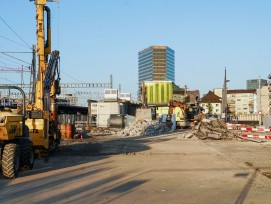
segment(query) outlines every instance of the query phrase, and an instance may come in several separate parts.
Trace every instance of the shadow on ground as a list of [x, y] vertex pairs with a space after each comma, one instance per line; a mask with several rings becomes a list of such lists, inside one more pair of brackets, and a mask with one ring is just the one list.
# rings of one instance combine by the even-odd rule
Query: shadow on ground
[[[91, 166], [91, 163], [99, 161], [112, 156], [112, 155], [125, 154], [136, 153], [145, 151], [150, 149], [149, 145], [153, 143], [163, 142], [168, 140], [167, 135], [147, 137], [148, 136], [129, 137], [123, 138], [112, 136], [104, 135], [106, 136], [99, 136], [99, 139], [91, 137], [83, 139], [73, 139], [62, 141], [60, 146], [58, 150], [51, 155], [47, 160], [43, 158], [37, 159], [35, 160], [35, 164], [33, 169], [29, 171], [25, 171], [19, 172], [18, 178], [33, 176], [39, 177], [39, 174], [75, 167], [79, 167], [71, 171], [75, 171], [85, 167], [80, 167], [83, 165]], [[1, 188], [9, 184], [12, 180], [4, 178], [1, 174], [0, 177], [0, 188]], [[58, 176], [58, 173], [55, 173], [54, 176]], [[16, 182], [16, 178], [14, 181]]]

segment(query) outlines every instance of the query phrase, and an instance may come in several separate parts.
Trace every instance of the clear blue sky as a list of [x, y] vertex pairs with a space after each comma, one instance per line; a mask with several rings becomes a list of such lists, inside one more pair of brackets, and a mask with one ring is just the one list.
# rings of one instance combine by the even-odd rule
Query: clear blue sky
[[[59, 3], [47, 3], [52, 12], [53, 49], [59, 49], [61, 53], [62, 82], [109, 82], [109, 74], [113, 74], [114, 88], [118, 88], [120, 83], [122, 87], [122, 92], [132, 92], [135, 97], [137, 89], [138, 73], [138, 51], [153, 45], [165, 45], [175, 50], [175, 83], [182, 86], [186, 85], [191, 89], [200, 89], [202, 95], [215, 88], [222, 88], [224, 76], [224, 67], [227, 67], [227, 73], [229, 81], [228, 89], [241, 89], [246, 88], [246, 80], [261, 78], [266, 79], [271, 71], [271, 0], [156, 0], [78, 0], [74, 1], [68, 0], [60, 0]], [[2, 0], [0, 4], [0, 15], [21, 38], [30, 45], [36, 44], [35, 27], [35, 8], [34, 3], [27, 0]], [[30, 49], [9, 40], [25, 45], [0, 19], [0, 51], [31, 51]], [[0, 54], [0, 67], [20, 67], [22, 63]], [[0, 73], [0, 83], [9, 83], [4, 78], [20, 83], [20, 74]], [[31, 58], [30, 54], [13, 55], [30, 63]]]

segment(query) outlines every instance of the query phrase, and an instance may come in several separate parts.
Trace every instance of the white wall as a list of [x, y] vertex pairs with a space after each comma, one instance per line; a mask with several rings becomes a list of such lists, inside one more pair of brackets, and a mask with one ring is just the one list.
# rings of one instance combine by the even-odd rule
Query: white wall
[[262, 86], [261, 90], [258, 89], [257, 92], [257, 97], [256, 101], [257, 101], [256, 107], [256, 111], [257, 113], [261, 110], [263, 114], [269, 114], [269, 91], [268, 86]]
[[[222, 115], [221, 114], [221, 110], [222, 106], [221, 108], [221, 103], [209, 103], [211, 104], [213, 109], [212, 114]], [[204, 114], [208, 113], [208, 107], [207, 109], [208, 103], [200, 103], [200, 105], [203, 109], [204, 108], [203, 114], [204, 112]]]

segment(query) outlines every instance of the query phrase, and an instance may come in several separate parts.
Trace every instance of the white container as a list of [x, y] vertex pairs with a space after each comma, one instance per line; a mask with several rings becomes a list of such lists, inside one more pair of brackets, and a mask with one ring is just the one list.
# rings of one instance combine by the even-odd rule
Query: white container
[[110, 114], [98, 114], [97, 117], [96, 126], [99, 127], [109, 127], [110, 125]]
[[91, 103], [91, 115], [97, 115], [97, 109], [98, 103]]
[[131, 93], [121, 93], [120, 92], [119, 97], [120, 100], [131, 101]]
[[97, 127], [109, 127], [110, 125], [110, 115], [116, 114], [120, 114], [120, 104], [117, 102], [100, 102], [102, 103], [97, 103], [97, 121], [96, 123]]
[[118, 101], [118, 90], [116, 89], [105, 89], [104, 92], [104, 101]]
[[118, 102], [101, 102], [103, 103], [98, 103], [97, 108], [97, 112], [98, 116], [100, 114], [120, 114], [120, 106]]

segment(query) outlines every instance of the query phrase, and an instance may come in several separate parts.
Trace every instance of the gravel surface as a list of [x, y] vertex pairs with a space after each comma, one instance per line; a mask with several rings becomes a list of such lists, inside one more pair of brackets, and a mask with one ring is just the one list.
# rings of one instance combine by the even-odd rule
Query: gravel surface
[[50, 156], [48, 161], [37, 159], [33, 170], [20, 173], [18, 178], [11, 180], [0, 177], [0, 203], [127, 203], [205, 203], [210, 204], [225, 203], [270, 203], [271, 193], [270, 177], [271, 173], [270, 142], [256, 143], [236, 139], [230, 140], [200, 140], [192, 135], [192, 130], [179, 130], [175, 132], [161, 135], [120, 137], [116, 135], [102, 135], [97, 132], [79, 139], [62, 140], [59, 151]]

